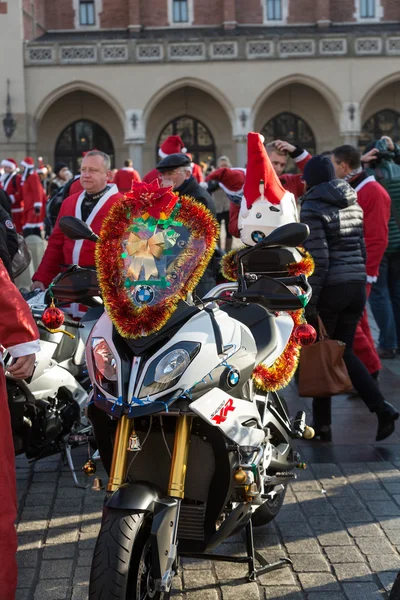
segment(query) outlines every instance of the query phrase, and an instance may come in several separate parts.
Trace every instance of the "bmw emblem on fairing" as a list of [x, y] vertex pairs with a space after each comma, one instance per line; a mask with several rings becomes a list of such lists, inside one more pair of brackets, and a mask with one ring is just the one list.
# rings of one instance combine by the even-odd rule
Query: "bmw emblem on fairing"
[[263, 232], [259, 231], [253, 231], [251, 235], [252, 240], [256, 243], [260, 242], [261, 240], [265, 238], [265, 234]]
[[234, 387], [239, 383], [240, 377], [240, 372], [236, 369], [230, 369], [227, 375], [227, 382], [229, 387]]
[[134, 294], [135, 299], [138, 304], [142, 305], [151, 303], [154, 299], [154, 291], [152, 287], [146, 285], [142, 285], [138, 287], [137, 287]]

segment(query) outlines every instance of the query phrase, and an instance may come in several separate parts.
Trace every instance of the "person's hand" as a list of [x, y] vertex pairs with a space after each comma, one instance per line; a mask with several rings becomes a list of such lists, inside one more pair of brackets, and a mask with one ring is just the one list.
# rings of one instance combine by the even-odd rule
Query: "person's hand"
[[395, 148], [394, 143], [391, 137], [389, 136], [385, 136], [385, 135], [381, 137], [381, 140], [385, 140], [387, 145], [388, 150], [393, 151], [394, 151]]
[[295, 146], [286, 141], [279, 140], [275, 140], [277, 141], [274, 141], [274, 145], [279, 151], [284, 152], [292, 153], [296, 150]]
[[36, 289], [40, 289], [41, 291], [45, 291], [46, 288], [45, 287], [43, 283], [39, 281], [33, 281], [30, 287], [31, 292], [32, 291]]
[[33, 372], [35, 362], [36, 354], [31, 354], [24, 356], [18, 358], [13, 362], [11, 366], [7, 367], [7, 371], [14, 377], [18, 379], [25, 379], [31, 376]]
[[368, 163], [372, 161], [376, 160], [378, 153], [379, 155], [379, 151], [377, 148], [373, 148], [362, 156], [361, 157], [361, 163]]

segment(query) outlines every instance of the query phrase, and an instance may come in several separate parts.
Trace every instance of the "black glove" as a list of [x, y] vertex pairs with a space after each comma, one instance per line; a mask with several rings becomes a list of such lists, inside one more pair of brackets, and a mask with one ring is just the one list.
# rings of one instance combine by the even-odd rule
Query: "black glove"
[[305, 315], [307, 322], [311, 325], [317, 330], [318, 330], [317, 325], [318, 327], [318, 313], [317, 308], [313, 305], [307, 305], [305, 309]]

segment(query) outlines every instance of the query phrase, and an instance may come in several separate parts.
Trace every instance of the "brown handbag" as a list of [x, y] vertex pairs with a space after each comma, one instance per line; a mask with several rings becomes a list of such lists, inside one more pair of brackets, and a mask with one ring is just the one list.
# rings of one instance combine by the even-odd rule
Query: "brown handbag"
[[319, 338], [315, 344], [310, 346], [306, 346], [301, 349], [298, 392], [300, 397], [328, 397], [345, 393], [350, 390], [352, 386], [343, 358], [346, 344], [340, 341], [330, 339], [323, 324], [322, 320], [318, 317]]

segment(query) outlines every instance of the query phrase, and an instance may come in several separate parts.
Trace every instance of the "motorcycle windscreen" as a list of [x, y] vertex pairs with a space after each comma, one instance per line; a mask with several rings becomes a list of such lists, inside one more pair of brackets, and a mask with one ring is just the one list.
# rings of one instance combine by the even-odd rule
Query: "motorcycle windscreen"
[[190, 198], [174, 196], [175, 206], [169, 214], [162, 212], [157, 216], [152, 216], [132, 202], [128, 195], [113, 207], [102, 231], [97, 247], [96, 260], [101, 290], [107, 311], [118, 332], [125, 338], [136, 338], [149, 335], [160, 330], [175, 310], [180, 300], [184, 299], [194, 289], [205, 270], [215, 248], [218, 226], [213, 216], [204, 206]]

